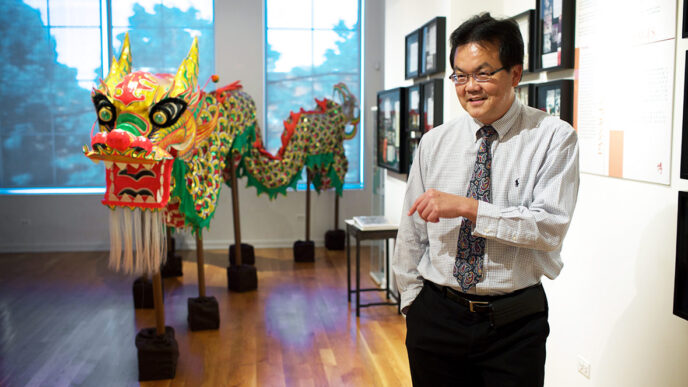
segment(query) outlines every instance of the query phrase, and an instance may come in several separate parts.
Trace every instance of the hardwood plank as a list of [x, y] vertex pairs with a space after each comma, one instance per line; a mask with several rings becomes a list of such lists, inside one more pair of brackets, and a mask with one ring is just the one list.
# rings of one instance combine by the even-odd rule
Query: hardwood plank
[[[107, 269], [107, 252], [0, 254], [0, 386], [46, 385], [153, 386], [328, 386], [351, 385], [401, 386], [411, 384], [405, 345], [405, 322], [392, 305], [362, 308], [360, 318], [356, 319], [354, 308], [346, 302], [346, 252], [316, 248], [316, 263], [294, 263], [291, 248], [255, 249], [259, 282], [257, 291], [231, 294], [226, 288], [226, 267], [205, 264], [207, 295], [216, 297], [220, 308], [220, 330], [191, 332], [187, 324], [187, 298], [198, 296], [195, 251], [182, 251], [184, 277], [164, 280], [166, 325], [174, 327], [181, 352], [175, 379], [139, 383], [134, 338], [140, 329], [156, 325], [153, 310], [133, 310], [132, 289], [133, 278], [113, 273]], [[212, 263], [227, 262], [227, 250], [206, 250], [206, 261]], [[365, 302], [383, 300], [384, 292], [368, 292], [361, 295]], [[368, 249], [363, 248], [362, 273], [368, 272]], [[374, 285], [366, 273], [361, 278], [364, 288]]]

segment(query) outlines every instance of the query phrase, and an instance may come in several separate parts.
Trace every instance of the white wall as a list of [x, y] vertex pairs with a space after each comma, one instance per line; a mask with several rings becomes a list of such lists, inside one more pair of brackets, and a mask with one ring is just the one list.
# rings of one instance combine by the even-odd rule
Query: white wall
[[[668, 186], [638, 182], [582, 173], [578, 204], [562, 253], [565, 266], [560, 276], [554, 281], [545, 280], [544, 284], [549, 297], [551, 334], [547, 346], [546, 387], [586, 386], [608, 387], [688, 386], [688, 322], [672, 315], [672, 311], [678, 190], [688, 190], [688, 181], [679, 180], [679, 169], [682, 115], [684, 54], [688, 44], [680, 38], [681, 18], [679, 14], [676, 65], [672, 183]], [[447, 35], [464, 20], [478, 12], [489, 11], [496, 16], [512, 16], [536, 6], [533, 0], [465, 2], [429, 1], [421, 6], [413, 0], [387, 0], [386, 18], [388, 26], [386, 40], [385, 89], [407, 85], [403, 78], [403, 48], [404, 36], [435, 16], [447, 16]], [[405, 183], [388, 175], [385, 183], [386, 217], [399, 219]], [[464, 113], [455, 97], [447, 92], [453, 89], [447, 80], [445, 84], [445, 119]], [[577, 359], [579, 355], [591, 363], [591, 378], [587, 379], [577, 372]], [[544, 74], [533, 79], [546, 79]], [[560, 77], [569, 77], [571, 73], [564, 73]]]
[[[41, 196], [0, 196], [0, 252], [19, 251], [57, 251], [102, 250], [109, 248], [108, 211], [100, 202], [102, 195]], [[216, 74], [220, 75], [220, 86], [240, 79], [245, 89], [256, 101], [259, 121], [263, 125], [263, 46], [264, 42], [263, 23], [263, 1], [215, 1]], [[266, 195], [257, 198], [255, 188], [244, 188], [246, 179], [240, 179], [240, 207], [242, 240], [257, 247], [290, 246], [294, 241], [305, 238], [305, 192], [293, 192], [270, 201]], [[366, 5], [365, 105], [360, 111], [368, 113], [376, 101], [376, 92], [382, 88], [383, 42], [383, 2], [368, 1]], [[234, 239], [231, 208], [231, 191], [224, 186], [214, 219], [204, 237], [204, 248], [226, 248]], [[334, 227], [334, 193], [330, 191], [319, 195], [311, 193], [311, 238], [318, 244], [322, 244], [325, 232]], [[372, 176], [367, 171], [364, 190], [346, 191], [340, 203], [340, 228], [345, 218], [370, 213]], [[372, 164], [373, 124], [369, 113], [365, 118], [365, 164], [369, 169]], [[182, 246], [195, 247], [194, 239], [186, 234]], [[83, 143], [89, 142], [86, 131]], [[302, 106], [294, 106], [295, 111]]]

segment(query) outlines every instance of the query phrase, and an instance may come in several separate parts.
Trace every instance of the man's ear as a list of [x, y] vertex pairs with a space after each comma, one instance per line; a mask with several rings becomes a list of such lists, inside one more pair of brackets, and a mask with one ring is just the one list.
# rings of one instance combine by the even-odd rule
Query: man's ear
[[523, 66], [521, 65], [516, 65], [511, 68], [510, 72], [512, 77], [512, 86], [515, 87], [518, 85], [521, 79], [523, 71]]

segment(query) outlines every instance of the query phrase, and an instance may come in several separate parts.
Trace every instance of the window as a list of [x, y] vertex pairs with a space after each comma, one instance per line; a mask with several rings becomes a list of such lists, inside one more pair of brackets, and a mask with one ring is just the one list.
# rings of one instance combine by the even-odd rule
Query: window
[[[266, 0], [266, 122], [265, 145], [268, 151], [275, 154], [281, 145], [281, 135], [284, 129], [283, 122], [289, 115], [290, 111], [298, 112], [300, 108], [311, 111], [316, 107], [314, 98], [332, 98], [333, 85], [343, 81], [361, 104], [361, 53], [361, 4], [359, 0], [341, 0], [336, 2], [319, 0]], [[362, 120], [355, 138], [343, 142], [349, 165], [345, 180], [345, 189], [363, 188]], [[298, 187], [306, 188], [304, 177]]]
[[118, 56], [125, 32], [129, 31], [134, 70], [144, 70], [156, 73], [174, 73], [187, 53], [195, 36], [199, 37], [200, 86], [214, 71], [214, 53], [213, 0], [116, 0], [16, 0], [8, 2], [0, 15], [0, 28], [4, 43], [0, 48], [0, 98], [4, 105], [0, 112], [0, 193], [101, 192], [105, 181], [102, 165], [96, 166], [83, 155], [81, 147], [89, 142], [89, 134], [96, 117], [90, 97], [91, 89], [106, 75], [112, 55]]

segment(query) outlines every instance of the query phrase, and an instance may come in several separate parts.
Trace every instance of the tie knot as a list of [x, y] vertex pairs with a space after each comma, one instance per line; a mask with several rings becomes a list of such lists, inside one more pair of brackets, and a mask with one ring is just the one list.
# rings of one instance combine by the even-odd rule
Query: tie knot
[[479, 129], [478, 134], [480, 138], [489, 138], [495, 134], [496, 134], [496, 130], [491, 126], [487, 125]]

